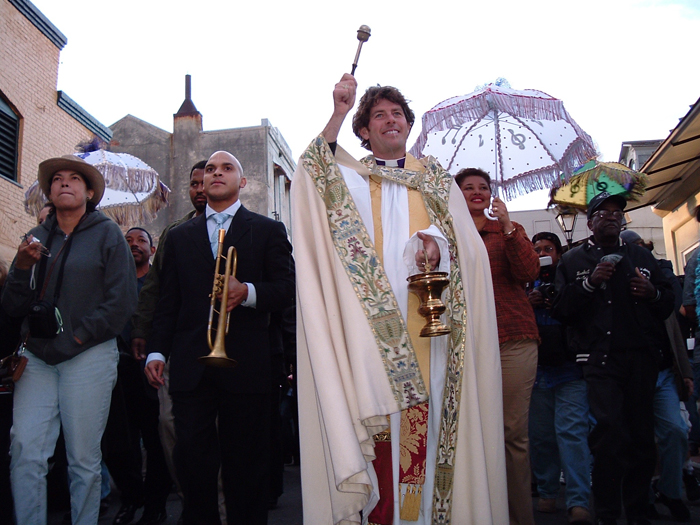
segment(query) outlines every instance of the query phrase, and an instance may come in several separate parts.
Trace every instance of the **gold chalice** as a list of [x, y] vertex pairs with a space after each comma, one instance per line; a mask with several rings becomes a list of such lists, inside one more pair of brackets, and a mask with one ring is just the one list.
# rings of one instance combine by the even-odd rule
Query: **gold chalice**
[[427, 322], [420, 332], [420, 337], [435, 337], [445, 335], [450, 333], [450, 329], [440, 321], [440, 316], [445, 312], [446, 307], [441, 298], [442, 292], [449, 283], [448, 274], [445, 272], [437, 272], [431, 271], [431, 267], [428, 263], [426, 258], [425, 272], [408, 277], [408, 290], [417, 295], [420, 301], [418, 312]]

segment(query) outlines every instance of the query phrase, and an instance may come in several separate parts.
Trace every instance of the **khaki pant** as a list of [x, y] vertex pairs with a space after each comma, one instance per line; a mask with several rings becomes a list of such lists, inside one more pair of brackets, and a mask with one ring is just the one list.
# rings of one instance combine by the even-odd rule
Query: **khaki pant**
[[537, 342], [531, 339], [523, 339], [500, 344], [500, 353], [502, 369], [504, 421], [508, 499], [510, 523], [516, 525], [534, 525], [531, 490], [531, 476], [529, 456], [528, 421], [529, 405], [537, 368]]

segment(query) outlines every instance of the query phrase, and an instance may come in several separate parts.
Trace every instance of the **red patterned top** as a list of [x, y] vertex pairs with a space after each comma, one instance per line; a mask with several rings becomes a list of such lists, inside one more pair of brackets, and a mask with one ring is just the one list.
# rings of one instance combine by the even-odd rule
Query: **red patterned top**
[[527, 298], [524, 285], [535, 280], [539, 274], [539, 258], [523, 227], [514, 221], [513, 225], [518, 230], [509, 236], [504, 235], [499, 221], [487, 221], [486, 226], [479, 231], [485, 244], [489, 257], [494, 290], [499, 338], [499, 344], [510, 340], [529, 339], [540, 340], [533, 309]]

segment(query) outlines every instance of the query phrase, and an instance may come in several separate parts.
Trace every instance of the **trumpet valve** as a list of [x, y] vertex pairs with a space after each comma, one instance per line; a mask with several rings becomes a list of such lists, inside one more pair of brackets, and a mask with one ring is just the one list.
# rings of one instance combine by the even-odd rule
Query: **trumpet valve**
[[218, 273], [215, 277], [213, 286], [213, 290], [209, 297], [215, 297], [223, 292], [224, 276]]

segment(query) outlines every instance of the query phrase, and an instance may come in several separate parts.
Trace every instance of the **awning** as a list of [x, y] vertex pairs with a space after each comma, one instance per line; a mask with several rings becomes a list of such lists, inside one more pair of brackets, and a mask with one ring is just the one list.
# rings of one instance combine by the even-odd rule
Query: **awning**
[[649, 177], [649, 184], [643, 197], [627, 210], [631, 210], [654, 204], [656, 209], [667, 212], [673, 211], [700, 190], [700, 99], [699, 99], [642, 167], [639, 171], [646, 173]]

